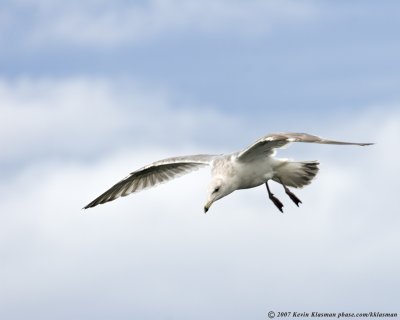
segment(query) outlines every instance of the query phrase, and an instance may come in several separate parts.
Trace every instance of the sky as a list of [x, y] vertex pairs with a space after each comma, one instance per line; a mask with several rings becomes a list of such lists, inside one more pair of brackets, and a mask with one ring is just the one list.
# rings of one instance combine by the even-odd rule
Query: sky
[[[397, 207], [399, 167], [400, 105], [400, 3], [396, 1], [364, 1], [158, 0], [140, 1], [70, 0], [2, 0], [0, 8], [0, 319], [267, 319], [268, 312], [400, 312], [397, 301], [400, 294], [400, 218]], [[214, 204], [206, 216], [203, 212], [210, 172], [205, 169], [143, 192], [83, 212], [81, 208], [129, 173], [153, 161], [172, 156], [201, 153], [231, 153], [246, 147], [259, 137], [275, 131], [300, 131], [338, 140], [376, 143], [370, 147], [331, 146], [295, 144], [277, 154], [281, 157], [321, 161], [321, 170], [313, 184], [294, 192], [304, 202], [298, 209], [286, 196], [278, 184], [271, 183], [272, 190], [285, 204], [283, 215], [269, 201], [264, 187], [236, 192]]]

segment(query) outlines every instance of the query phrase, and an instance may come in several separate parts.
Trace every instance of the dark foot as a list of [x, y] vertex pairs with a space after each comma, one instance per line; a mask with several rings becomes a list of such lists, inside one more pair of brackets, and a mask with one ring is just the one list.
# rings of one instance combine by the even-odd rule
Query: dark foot
[[269, 196], [269, 198], [282, 213], [283, 213], [283, 206], [282, 202], [271, 193]]
[[299, 207], [299, 203], [302, 203], [302, 201], [292, 192], [284, 185], [283, 184], [284, 188], [284, 189], [286, 193], [295, 204]]
[[286, 190], [285, 190], [287, 195], [288, 195], [293, 202], [299, 207], [299, 203], [302, 203], [302, 201], [293, 193], [288, 189]]
[[282, 183], [281, 179], [279, 179], [280, 182], [284, 188], [285, 192], [295, 204], [299, 207], [299, 204], [303, 202], [292, 192], [288, 189], [288, 187]]
[[265, 184], [267, 189], [269, 198], [282, 213], [283, 213], [283, 205], [279, 199], [274, 196], [270, 190], [268, 184], [268, 180]]

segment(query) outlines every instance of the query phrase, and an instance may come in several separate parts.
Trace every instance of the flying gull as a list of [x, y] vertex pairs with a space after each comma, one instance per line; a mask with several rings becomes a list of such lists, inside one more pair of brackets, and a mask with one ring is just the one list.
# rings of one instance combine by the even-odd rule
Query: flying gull
[[281, 148], [292, 142], [298, 142], [343, 145], [350, 145], [367, 146], [373, 143], [357, 143], [328, 140], [304, 133], [276, 133], [262, 137], [244, 150], [231, 154], [212, 155], [204, 154], [176, 157], [160, 160], [136, 170], [84, 207], [86, 209], [99, 205], [160, 184], [181, 176], [205, 166], [211, 166], [211, 181], [209, 186], [207, 200], [204, 206], [205, 214], [214, 202], [228, 195], [236, 190], [252, 188], [265, 184], [269, 198], [279, 210], [283, 213], [283, 204], [271, 191], [268, 184], [269, 180], [273, 180], [283, 186], [285, 192], [297, 206], [303, 202], [287, 187], [301, 188], [311, 183], [319, 170], [319, 161], [304, 161], [298, 162], [286, 159], [275, 158], [276, 149]]

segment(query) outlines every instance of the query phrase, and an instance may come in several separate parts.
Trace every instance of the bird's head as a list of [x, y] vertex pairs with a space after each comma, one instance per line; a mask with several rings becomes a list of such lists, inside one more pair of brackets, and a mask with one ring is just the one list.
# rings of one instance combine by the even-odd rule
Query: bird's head
[[207, 201], [204, 207], [204, 212], [206, 213], [214, 202], [224, 197], [229, 194], [233, 191], [225, 181], [225, 180], [219, 177], [212, 179], [208, 189]]

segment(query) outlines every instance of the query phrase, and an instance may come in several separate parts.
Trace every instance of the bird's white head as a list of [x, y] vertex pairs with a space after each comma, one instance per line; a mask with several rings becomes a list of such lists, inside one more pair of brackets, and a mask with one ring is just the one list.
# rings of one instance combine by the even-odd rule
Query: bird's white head
[[214, 177], [210, 183], [208, 190], [207, 201], [204, 207], [204, 212], [206, 213], [214, 202], [224, 197], [229, 194], [233, 191], [230, 187], [230, 185], [223, 178], [219, 177]]

